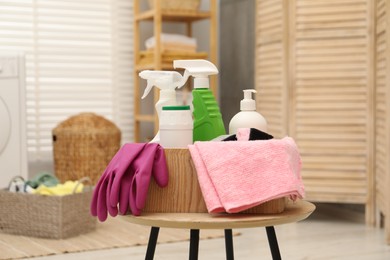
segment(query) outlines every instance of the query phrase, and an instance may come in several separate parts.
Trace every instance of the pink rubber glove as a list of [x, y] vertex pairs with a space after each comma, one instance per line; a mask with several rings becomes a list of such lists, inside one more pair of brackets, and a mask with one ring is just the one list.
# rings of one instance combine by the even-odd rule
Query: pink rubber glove
[[98, 210], [98, 206], [99, 194], [101, 197], [107, 195], [105, 194], [100, 195], [99, 192], [107, 189], [107, 182], [106, 178], [108, 178], [111, 173], [111, 169], [112, 165], [114, 165], [118, 159], [120, 155], [119, 150], [112, 159], [101, 176], [100, 176], [99, 180], [94, 189], [93, 195], [91, 203], [90, 210], [92, 216], [101, 216], [103, 220], [105, 217], [108, 217], [103, 215], [107, 215], [107, 209], [102, 209], [102, 207], [101, 206]]
[[[126, 214], [129, 208], [129, 196], [131, 184], [138, 166], [134, 166], [135, 162], [144, 156], [145, 151], [150, 144], [142, 144], [142, 148], [132, 159], [131, 164], [129, 164], [126, 170], [115, 175], [115, 177], [111, 185], [107, 191], [107, 206], [110, 210], [110, 208], [116, 208], [117, 210], [117, 205], [119, 205], [119, 213], [122, 215]], [[117, 216], [118, 212], [113, 211], [109, 212], [111, 216]], [[138, 144], [131, 144], [134, 145], [140, 145]]]
[[[97, 216], [100, 221], [105, 221], [107, 218], [107, 210], [111, 216], [115, 216], [118, 214], [117, 203], [113, 205], [114, 204], [109, 203], [111, 194], [118, 194], [118, 197], [125, 198], [129, 198], [130, 186], [131, 182], [129, 182], [128, 188], [119, 190], [119, 187], [113, 185], [117, 179], [122, 179], [122, 176], [127, 174], [130, 165], [134, 160], [142, 151], [146, 144], [124, 144], [109, 163], [99, 180], [94, 190], [91, 206], [91, 213], [93, 216]], [[128, 205], [128, 199], [125, 199], [124, 204]]]
[[156, 182], [160, 187], [165, 187], [168, 183], [168, 171], [163, 148], [157, 144], [148, 144], [145, 148], [141, 156], [138, 157], [134, 162], [133, 166], [135, 167], [136, 171], [132, 182], [130, 194], [130, 205], [131, 211], [133, 215], [140, 215], [141, 211], [144, 207], [147, 199], [147, 194], [152, 174]]

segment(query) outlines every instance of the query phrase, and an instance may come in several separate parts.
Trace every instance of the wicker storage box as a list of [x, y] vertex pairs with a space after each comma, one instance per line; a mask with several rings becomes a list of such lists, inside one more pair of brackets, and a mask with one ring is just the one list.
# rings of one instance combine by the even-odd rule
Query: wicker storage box
[[21, 193], [15, 193], [4, 190], [0, 190], [0, 231], [5, 233], [28, 236], [57, 239], [61, 239], [70, 237], [89, 232], [96, 228], [96, 219], [89, 214], [90, 203], [92, 196], [92, 191], [88, 191], [64, 196], [49, 196]]
[[[199, 9], [200, 4], [200, 0], [160, 0], [161, 9], [166, 10], [179, 10], [194, 11]], [[149, 5], [152, 9], [154, 6], [154, 0], [148, 0], [149, 4]]]
[[52, 131], [53, 135], [53, 147], [55, 174], [62, 183], [68, 180], [77, 180], [83, 177], [89, 177], [95, 185], [100, 176], [112, 158], [120, 147], [121, 132], [113, 123], [102, 117], [92, 113], [83, 113], [69, 118], [61, 123]]

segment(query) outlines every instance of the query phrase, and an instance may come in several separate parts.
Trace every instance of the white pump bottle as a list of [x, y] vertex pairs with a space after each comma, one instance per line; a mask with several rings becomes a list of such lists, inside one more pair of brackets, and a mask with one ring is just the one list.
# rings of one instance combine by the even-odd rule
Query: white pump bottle
[[239, 128], [255, 128], [264, 132], [267, 132], [267, 123], [264, 117], [260, 113], [256, 112], [256, 104], [254, 99], [252, 99], [252, 93], [256, 93], [256, 90], [252, 89], [243, 90], [244, 94], [244, 99], [240, 103], [240, 108], [241, 112], [237, 113], [231, 120], [229, 124], [229, 134], [236, 134]]
[[[175, 88], [182, 86], [178, 86], [182, 79], [182, 75], [175, 71], [164, 71], [146, 70], [139, 73], [140, 77], [147, 80], [147, 85], [145, 89], [144, 93], [141, 99], [144, 99], [150, 92], [154, 86], [160, 89], [159, 101], [155, 104], [155, 108], [157, 112], [159, 118], [161, 113], [163, 106], [175, 106], [177, 105]], [[156, 135], [150, 142], [153, 143], [160, 143], [160, 130]]]

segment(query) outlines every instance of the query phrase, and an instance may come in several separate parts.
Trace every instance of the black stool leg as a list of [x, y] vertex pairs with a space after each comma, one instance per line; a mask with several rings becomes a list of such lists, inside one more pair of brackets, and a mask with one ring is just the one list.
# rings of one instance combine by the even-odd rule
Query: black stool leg
[[192, 260], [197, 260], [198, 258], [199, 240], [199, 230], [197, 229], [191, 229], [190, 232], [190, 252], [189, 259]]
[[151, 228], [148, 245], [146, 254], [145, 259], [146, 260], [153, 260], [156, 246], [157, 241], [159, 232], [159, 227], [151, 227]]
[[225, 241], [226, 255], [226, 259], [229, 260], [234, 260], [234, 256], [233, 243], [232, 229], [226, 229], [224, 230], [225, 236]]
[[267, 226], [266, 229], [268, 240], [273, 260], [281, 260], [281, 257], [277, 240], [275, 230], [273, 226]]

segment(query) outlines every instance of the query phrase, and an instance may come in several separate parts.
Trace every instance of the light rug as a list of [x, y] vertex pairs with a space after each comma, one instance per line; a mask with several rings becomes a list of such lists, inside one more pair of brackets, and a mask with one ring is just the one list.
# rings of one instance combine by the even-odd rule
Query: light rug
[[[144, 245], [148, 243], [150, 227], [133, 224], [118, 217], [116, 218], [110, 218], [104, 223], [99, 222], [95, 231], [74, 237], [60, 240], [38, 238], [23, 236], [18, 236], [0, 233], [0, 259], [17, 259], [31, 257], [52, 255], [104, 249], [126, 247]], [[159, 234], [158, 243], [178, 242], [179, 241], [189, 240], [190, 234], [189, 230], [181, 229], [161, 228]], [[223, 230], [209, 230], [205, 229], [200, 231], [200, 239], [207, 239], [223, 237]]]

